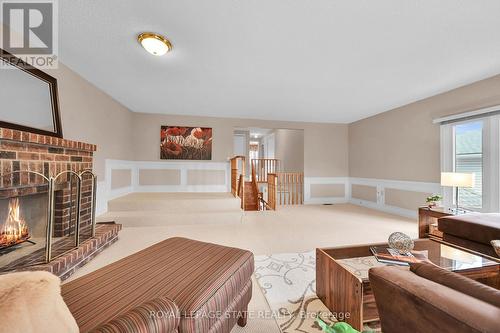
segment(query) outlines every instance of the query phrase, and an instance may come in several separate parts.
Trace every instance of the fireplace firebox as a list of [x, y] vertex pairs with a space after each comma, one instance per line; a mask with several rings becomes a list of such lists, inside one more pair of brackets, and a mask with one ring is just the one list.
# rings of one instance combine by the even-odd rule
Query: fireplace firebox
[[[43, 264], [48, 263], [70, 250], [79, 246], [82, 242], [95, 236], [95, 206], [96, 176], [89, 170], [84, 170], [77, 172], [70, 170], [63, 171], [56, 175], [47, 177], [36, 172], [19, 170], [11, 172], [12, 175], [19, 174], [19, 179], [24, 174], [34, 174], [42, 178], [47, 183], [36, 185], [36, 192], [23, 195], [19, 192], [14, 192], [17, 196], [9, 197], [10, 190], [0, 189], [0, 198], [5, 198], [0, 205], [0, 212], [6, 212], [5, 219], [0, 213], [0, 271], [20, 269], [37, 264]], [[82, 206], [82, 192], [86, 192], [85, 202]], [[82, 225], [82, 215], [87, 217]]]
[[34, 244], [34, 242], [29, 240], [31, 234], [27, 224], [24, 219], [20, 215], [19, 198], [15, 198], [9, 200], [7, 217], [2, 225], [0, 223], [0, 251], [7, 248], [17, 245], [26, 241]]

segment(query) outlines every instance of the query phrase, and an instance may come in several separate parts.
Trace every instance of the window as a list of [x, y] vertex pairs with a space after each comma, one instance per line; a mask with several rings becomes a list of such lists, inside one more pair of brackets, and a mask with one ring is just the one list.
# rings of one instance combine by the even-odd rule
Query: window
[[[483, 121], [474, 121], [460, 124], [454, 126], [454, 171], [464, 173], [473, 173], [475, 176], [475, 186], [472, 188], [459, 188], [459, 206], [475, 210], [481, 210], [483, 207], [483, 148]], [[453, 198], [454, 202], [456, 202], [456, 198]]]
[[[459, 188], [459, 206], [470, 210], [484, 212], [500, 212], [500, 105], [497, 113], [471, 119], [470, 113], [452, 116], [435, 120], [436, 123], [441, 123], [441, 172], [450, 172], [471, 173], [475, 174], [475, 186], [471, 188]], [[455, 191], [450, 187], [442, 187], [443, 204], [448, 207], [454, 206], [456, 202]]]

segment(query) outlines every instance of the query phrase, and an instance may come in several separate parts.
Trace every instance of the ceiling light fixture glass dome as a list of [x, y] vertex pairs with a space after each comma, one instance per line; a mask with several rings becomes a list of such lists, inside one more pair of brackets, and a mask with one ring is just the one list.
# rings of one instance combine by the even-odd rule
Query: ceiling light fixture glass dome
[[144, 32], [146, 33], [141, 33], [138, 37], [139, 42], [146, 51], [156, 56], [161, 56], [167, 53], [172, 49], [172, 45], [170, 41], [164, 37], [158, 34], [149, 32]]

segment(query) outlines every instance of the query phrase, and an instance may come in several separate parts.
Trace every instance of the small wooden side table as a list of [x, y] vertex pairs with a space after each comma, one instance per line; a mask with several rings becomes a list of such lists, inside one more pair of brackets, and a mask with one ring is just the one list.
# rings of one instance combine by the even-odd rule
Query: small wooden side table
[[418, 224], [419, 238], [428, 238], [431, 233], [433, 237], [442, 238], [442, 234], [437, 230], [437, 219], [442, 217], [455, 215], [449, 208], [441, 207], [436, 207], [432, 208], [426, 207], [419, 207], [418, 212], [419, 217]]

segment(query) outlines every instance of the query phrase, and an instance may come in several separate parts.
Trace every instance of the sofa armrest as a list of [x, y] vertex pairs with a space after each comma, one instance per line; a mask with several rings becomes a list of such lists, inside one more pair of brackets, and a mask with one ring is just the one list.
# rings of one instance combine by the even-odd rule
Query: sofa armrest
[[476, 333], [491, 333], [498, 332], [498, 318], [500, 318], [500, 308], [473, 297], [421, 277], [402, 267], [385, 266], [369, 269], [369, 276], [370, 284], [372, 288], [380, 317], [383, 333], [398, 333], [402, 332], [423, 333], [433, 332]]
[[171, 300], [167, 298], [157, 298], [134, 308], [110, 321], [99, 326], [91, 331], [93, 333], [176, 333], [180, 322], [180, 311], [176, 304]]
[[421, 277], [460, 292], [468, 295], [500, 308], [500, 291], [494, 288], [471, 279], [453, 272], [448, 271], [428, 262], [410, 263], [410, 271]]

